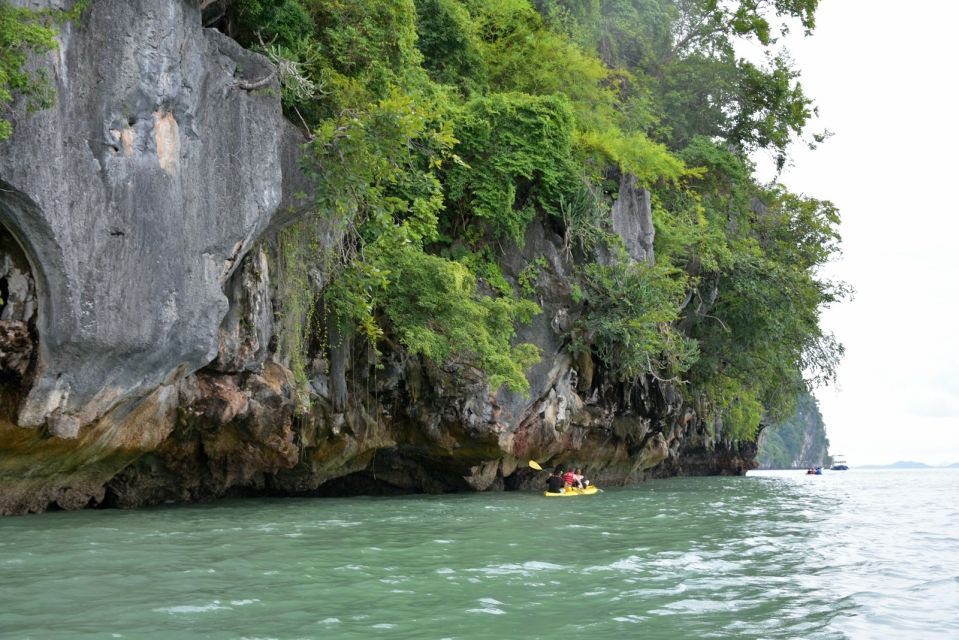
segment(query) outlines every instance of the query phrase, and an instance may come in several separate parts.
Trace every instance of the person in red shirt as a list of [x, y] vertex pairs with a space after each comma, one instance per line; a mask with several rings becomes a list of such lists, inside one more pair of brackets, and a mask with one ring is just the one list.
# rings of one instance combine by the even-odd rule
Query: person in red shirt
[[575, 481], [574, 474], [572, 470], [567, 469], [563, 474], [563, 479], [566, 486], [568, 488], [573, 486]]

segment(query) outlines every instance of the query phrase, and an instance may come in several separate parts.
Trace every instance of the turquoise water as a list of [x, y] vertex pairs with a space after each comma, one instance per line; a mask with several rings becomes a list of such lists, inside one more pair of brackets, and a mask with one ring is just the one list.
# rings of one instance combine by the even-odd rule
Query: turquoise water
[[780, 472], [742, 478], [703, 478], [656, 481], [591, 497], [546, 499], [526, 492], [394, 498], [253, 500], [129, 511], [86, 511], [0, 519], [0, 635], [4, 638], [732, 638], [959, 638], [959, 471], [853, 471], [814, 476]]

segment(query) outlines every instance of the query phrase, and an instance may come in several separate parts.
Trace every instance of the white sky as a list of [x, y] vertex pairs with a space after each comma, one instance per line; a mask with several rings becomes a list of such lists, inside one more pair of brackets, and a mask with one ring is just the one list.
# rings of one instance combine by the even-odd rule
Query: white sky
[[917, 0], [907, 3], [884, 0], [822, 0], [813, 37], [790, 37], [787, 45], [802, 75], [803, 87], [821, 111], [811, 130], [827, 128], [836, 134], [815, 151], [793, 148], [794, 163], [780, 178], [791, 190], [836, 203], [842, 214], [843, 257], [826, 269], [829, 276], [849, 282], [857, 291], [854, 301], [835, 306], [824, 314], [824, 326], [837, 334], [848, 350], [839, 370], [838, 387], [817, 390], [833, 454], [844, 454], [851, 466], [911, 459], [937, 465], [959, 462], [959, 266], [959, 226], [956, 187], [959, 152], [959, 69], [955, 29], [959, 21], [959, 2], [948, 0]]

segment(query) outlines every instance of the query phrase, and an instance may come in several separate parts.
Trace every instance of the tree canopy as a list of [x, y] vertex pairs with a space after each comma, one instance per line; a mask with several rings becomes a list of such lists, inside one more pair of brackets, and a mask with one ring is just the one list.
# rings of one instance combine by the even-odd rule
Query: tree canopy
[[[645, 375], [674, 380], [727, 437], [753, 438], [761, 421], [788, 414], [798, 393], [833, 376], [842, 347], [819, 327], [821, 309], [844, 296], [844, 286], [823, 279], [818, 269], [838, 251], [838, 213], [831, 203], [758, 182], [750, 154], [768, 151], [782, 167], [790, 144], [806, 135], [815, 111], [788, 56], [776, 48], [776, 40], [791, 28], [812, 32], [818, 0], [371, 0], [233, 0], [226, 10], [230, 33], [244, 44], [262, 51], [280, 66], [284, 109], [311, 137], [306, 165], [318, 186], [312, 196], [318, 216], [340, 220], [343, 240], [334, 255], [322, 255], [332, 274], [319, 302], [343, 335], [367, 338], [376, 349], [382, 342], [438, 362], [461, 361], [485, 371], [492, 386], [527, 391], [524, 369], [538, 357], [535, 346], [515, 343], [515, 326], [536, 314], [536, 274], [546, 263], [534, 257], [517, 278], [502, 270], [506, 251], [523, 241], [528, 225], [539, 217], [560, 231], [575, 250], [576, 269], [567, 285], [579, 319], [569, 331], [569, 348], [588, 354], [625, 382]], [[627, 174], [653, 193], [657, 264], [632, 262], [612, 230], [609, 211]], [[750, 41], [764, 53], [764, 62], [745, 60], [736, 53], [740, 41]]]

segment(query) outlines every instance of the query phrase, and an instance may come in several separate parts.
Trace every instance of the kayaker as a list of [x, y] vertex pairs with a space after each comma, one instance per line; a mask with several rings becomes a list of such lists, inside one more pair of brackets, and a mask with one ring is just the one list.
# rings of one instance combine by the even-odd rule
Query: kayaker
[[575, 479], [573, 471], [570, 469], [568, 469], [563, 473], [562, 478], [566, 487], [573, 487]]
[[549, 476], [547, 479], [547, 492], [554, 493], [564, 493], [564, 480], [561, 474], [561, 468], [557, 467]]
[[574, 481], [573, 486], [582, 489], [587, 486], [589, 481], [584, 478], [583, 472], [582, 468], [576, 468], [574, 472]]

